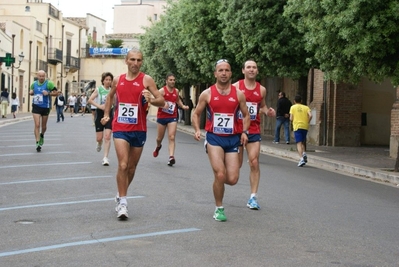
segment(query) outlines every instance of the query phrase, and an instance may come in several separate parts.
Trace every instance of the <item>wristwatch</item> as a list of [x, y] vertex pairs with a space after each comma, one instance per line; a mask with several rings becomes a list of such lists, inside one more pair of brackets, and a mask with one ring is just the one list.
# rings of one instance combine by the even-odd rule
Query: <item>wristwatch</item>
[[249, 135], [249, 131], [247, 130], [242, 132], [244, 133], [248, 136]]

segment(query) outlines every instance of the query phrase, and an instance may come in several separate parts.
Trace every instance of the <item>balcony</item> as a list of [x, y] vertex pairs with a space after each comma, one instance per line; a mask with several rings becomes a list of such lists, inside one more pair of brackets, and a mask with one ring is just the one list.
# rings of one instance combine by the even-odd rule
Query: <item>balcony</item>
[[42, 60], [38, 59], [36, 62], [36, 72], [40, 70], [44, 70], [47, 74], [48, 70], [48, 66], [47, 62], [46, 62]]
[[48, 63], [53, 65], [57, 65], [58, 63], [62, 63], [63, 55], [63, 51], [55, 48], [50, 48], [49, 50], [48, 59]]
[[65, 65], [69, 66], [71, 74], [72, 73], [73, 73], [80, 69], [80, 58], [72, 57], [74, 56], [68, 56], [68, 54], [65, 58]]

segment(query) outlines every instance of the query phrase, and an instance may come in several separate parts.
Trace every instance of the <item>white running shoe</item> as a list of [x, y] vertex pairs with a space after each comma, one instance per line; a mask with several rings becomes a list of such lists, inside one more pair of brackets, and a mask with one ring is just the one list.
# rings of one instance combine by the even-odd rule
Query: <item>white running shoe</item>
[[122, 219], [127, 219], [128, 217], [128, 211], [127, 206], [123, 204], [120, 204], [118, 205], [117, 218]]
[[115, 211], [118, 212], [118, 208], [120, 204], [120, 198], [118, 193], [115, 197], [116, 207], [115, 206]]
[[104, 157], [102, 161], [102, 165], [105, 166], [109, 166], [109, 161], [107, 157]]
[[96, 149], [98, 153], [99, 152], [100, 152], [102, 147], [102, 143], [98, 142], [97, 143]]

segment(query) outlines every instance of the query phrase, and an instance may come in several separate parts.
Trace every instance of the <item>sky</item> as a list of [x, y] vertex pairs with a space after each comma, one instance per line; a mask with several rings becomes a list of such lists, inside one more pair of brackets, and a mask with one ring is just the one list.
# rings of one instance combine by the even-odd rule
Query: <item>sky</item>
[[55, 7], [62, 12], [64, 17], [86, 17], [86, 14], [89, 13], [96, 16], [106, 20], [106, 33], [109, 34], [113, 33], [113, 6], [121, 4], [121, 0], [45, 0], [42, 2], [47, 2], [52, 4]]

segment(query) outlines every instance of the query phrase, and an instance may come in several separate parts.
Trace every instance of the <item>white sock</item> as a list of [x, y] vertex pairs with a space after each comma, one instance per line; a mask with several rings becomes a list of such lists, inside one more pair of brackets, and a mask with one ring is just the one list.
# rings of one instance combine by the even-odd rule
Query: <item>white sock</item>
[[224, 209], [223, 208], [223, 206], [219, 206], [219, 208], [217, 205], [215, 211], [219, 209], [220, 208]]
[[120, 197], [120, 204], [127, 205], [127, 200], [126, 196], [124, 197]]
[[252, 193], [250, 197], [250, 198], [257, 197], [257, 193]]

